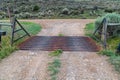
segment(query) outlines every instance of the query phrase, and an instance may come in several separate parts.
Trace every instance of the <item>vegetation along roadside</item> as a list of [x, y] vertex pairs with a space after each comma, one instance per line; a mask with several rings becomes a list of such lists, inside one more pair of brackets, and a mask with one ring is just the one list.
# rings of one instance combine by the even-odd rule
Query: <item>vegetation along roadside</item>
[[[10, 38], [11, 34], [10, 36], [11, 32], [11, 28], [9, 27], [4, 27], [1, 29], [7, 32], [7, 35], [2, 37], [2, 41], [1, 45], [2, 47], [0, 49], [0, 60], [10, 55], [13, 51], [17, 50], [17, 45], [24, 41], [24, 40], [28, 38], [26, 37], [18, 41], [12, 46], [10, 44]], [[35, 35], [36, 34], [41, 30], [41, 26], [38, 24], [30, 22], [21, 22], [21, 23], [24, 27], [31, 35]], [[15, 36], [15, 38], [21, 37], [20, 36], [25, 34], [25, 33], [21, 31], [22, 32], [18, 32]]]
[[[119, 45], [120, 41], [119, 33], [114, 33], [116, 34], [111, 34], [113, 35], [108, 38], [107, 37], [107, 42], [108, 46], [107, 44], [107, 49], [104, 49], [97, 53], [100, 54], [105, 55], [109, 57], [109, 62], [114, 65], [114, 66], [116, 70], [116, 71], [120, 72], [120, 67], [119, 69], [120, 65], [120, 53], [116, 53], [117, 47], [118, 49], [118, 43]], [[94, 37], [93, 34], [94, 30], [99, 26], [103, 19], [104, 18], [106, 18], [107, 19], [109, 23], [120, 23], [120, 15], [115, 13], [110, 13], [112, 14], [106, 14], [105, 16], [97, 18], [95, 22], [96, 23], [90, 23], [86, 25], [85, 32], [86, 36], [88, 36], [92, 38]], [[110, 31], [112, 32], [113, 31], [113, 33], [115, 29], [116, 31], [118, 29], [119, 31], [119, 27], [115, 27], [115, 25], [112, 30], [112, 31], [110, 30], [109, 26], [108, 29], [109, 33]]]
[[58, 49], [54, 51], [50, 53], [49, 52], [49, 56], [53, 58], [52, 62], [49, 62], [48, 65], [48, 70], [50, 78], [50, 80], [59, 80], [57, 78], [58, 74], [60, 71], [61, 64], [61, 60], [59, 59], [60, 55], [64, 52], [60, 49]]

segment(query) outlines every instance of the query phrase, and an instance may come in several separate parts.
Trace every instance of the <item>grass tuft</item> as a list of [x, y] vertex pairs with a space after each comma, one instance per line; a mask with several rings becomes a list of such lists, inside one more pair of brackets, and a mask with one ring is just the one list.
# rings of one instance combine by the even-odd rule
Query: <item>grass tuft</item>
[[51, 78], [50, 80], [57, 80], [57, 75], [60, 71], [61, 63], [60, 59], [57, 57], [59, 56], [64, 52], [60, 49], [59, 49], [57, 50], [56, 50], [50, 53], [49, 56], [55, 57], [55, 59], [51, 62], [47, 64], [49, 65], [48, 68], [49, 74]]
[[64, 52], [60, 49], [56, 50], [50, 53], [49, 56], [54, 56], [52, 57], [56, 56], [59, 56]]
[[57, 68], [60, 68], [61, 67], [61, 63], [59, 59], [54, 59], [54, 61], [52, 63], [53, 66]]
[[62, 36], [61, 37], [65, 35], [60, 33], [58, 36]]
[[59, 71], [58, 68], [57, 68], [53, 66], [49, 66], [48, 69], [49, 72], [50, 70], [50, 76], [52, 76], [58, 74]]
[[118, 45], [120, 42], [120, 37], [113, 37], [107, 40], [108, 44], [108, 49], [115, 50], [117, 49]]
[[51, 76], [53, 77], [49, 80], [57, 80], [57, 76]]
[[93, 23], [88, 23], [90, 24], [86, 24], [85, 31], [85, 35], [88, 36], [92, 37], [93, 35], [93, 33], [95, 29], [95, 24]]
[[100, 54], [108, 56], [114, 56], [115, 54], [116, 53], [111, 50], [102, 50], [99, 52], [97, 53]]
[[51, 77], [51, 80], [57, 80], [57, 74], [58, 74], [60, 70], [59, 70], [61, 66], [61, 63], [59, 59], [54, 59], [53, 62], [49, 63], [48, 70]]
[[109, 60], [110, 60], [111, 64], [113, 64], [117, 72], [118, 71], [120, 74], [120, 56], [111, 56]]

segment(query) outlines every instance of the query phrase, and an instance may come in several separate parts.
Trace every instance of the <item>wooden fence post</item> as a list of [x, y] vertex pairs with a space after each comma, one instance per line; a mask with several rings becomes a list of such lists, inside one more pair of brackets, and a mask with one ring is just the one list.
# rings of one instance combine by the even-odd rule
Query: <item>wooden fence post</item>
[[103, 27], [102, 40], [103, 38], [104, 47], [106, 50], [107, 44], [107, 29], [108, 23], [106, 19], [107, 18], [104, 18]]
[[15, 16], [11, 22], [12, 26], [11, 27], [12, 31], [11, 36], [11, 47], [13, 45], [14, 41], [14, 32], [16, 25]]

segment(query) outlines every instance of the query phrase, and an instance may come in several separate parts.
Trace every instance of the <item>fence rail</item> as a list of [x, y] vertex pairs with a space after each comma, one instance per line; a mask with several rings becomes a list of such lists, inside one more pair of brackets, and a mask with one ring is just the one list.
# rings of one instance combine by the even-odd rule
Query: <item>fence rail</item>
[[[106, 50], [107, 47], [107, 34], [108, 26], [120, 26], [120, 23], [108, 23], [107, 19], [105, 18], [104, 18], [99, 27], [94, 31], [93, 35], [96, 40], [101, 42], [101, 43]], [[99, 39], [96, 35], [100, 28], [102, 29], [101, 33], [100, 37], [101, 35], [101, 39]]]
[[[12, 21], [11, 22], [11, 23], [0, 22], [0, 31], [3, 31], [1, 30], [3, 26], [10, 26], [12, 31], [10, 32], [12, 32], [11, 35], [11, 45], [12, 45], [17, 41], [20, 39], [26, 37], [24, 36], [29, 36], [30, 38], [30, 35], [26, 30], [16, 18], [15, 16]], [[20, 37], [16, 39], [15, 38], [15, 34], [20, 31], [24, 31], [26, 33]], [[16, 27], [17, 23], [18, 25], [18, 26], [21, 28], [16, 30]], [[3, 35], [0, 35], [0, 39], [1, 37]], [[1, 43], [1, 38], [0, 41]]]

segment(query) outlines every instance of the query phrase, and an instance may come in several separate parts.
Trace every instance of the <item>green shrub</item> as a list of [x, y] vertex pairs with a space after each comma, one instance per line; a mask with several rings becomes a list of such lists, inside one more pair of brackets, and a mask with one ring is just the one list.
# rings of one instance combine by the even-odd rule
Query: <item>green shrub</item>
[[2, 59], [8, 56], [14, 51], [18, 48], [14, 47], [11, 47], [9, 44], [9, 46], [2, 48], [1, 47], [0, 55], [0, 59]]
[[8, 36], [6, 36], [2, 38], [2, 42], [1, 45], [2, 47], [0, 49], [0, 59], [2, 59], [8, 56], [14, 51], [17, 49], [15, 46], [11, 46], [10, 44], [10, 40]]
[[117, 72], [118, 71], [120, 74], [120, 56], [111, 56], [113, 57], [109, 57], [111, 58], [109, 59], [111, 63], [112, 64], [113, 64]]
[[114, 52], [110, 50], [103, 50], [97, 53], [100, 54], [108, 56], [112, 56], [115, 55], [115, 52]]
[[95, 28], [98, 28], [103, 20], [105, 18], [101, 17], [98, 17], [95, 22]]
[[45, 17], [46, 13], [45, 15], [45, 12], [39, 12], [38, 15], [44, 17]]
[[103, 11], [110, 13], [114, 12], [114, 10], [112, 9], [106, 9]]
[[82, 11], [79, 13], [84, 14], [85, 13], [84, 9], [79, 10]]
[[69, 9], [68, 8], [64, 8], [61, 13], [65, 15], [68, 15], [69, 13]]
[[[104, 15], [106, 16], [100, 17], [95, 21], [95, 28], [99, 27], [104, 18], [106, 18], [107, 22], [110, 23], [120, 23], [120, 15], [115, 13], [107, 13], [109, 14]], [[108, 37], [111, 36], [119, 36], [120, 27], [119, 26], [115, 26], [109, 27], [108, 25], [107, 32]], [[102, 32], [102, 29], [99, 29], [99, 32]]]
[[113, 37], [107, 40], [108, 44], [108, 49], [115, 50], [117, 49], [118, 45], [120, 42], [120, 37]]
[[3, 19], [5, 17], [1, 15], [0, 14], [0, 19]]
[[38, 11], [40, 9], [38, 5], [34, 5], [36, 6], [33, 6], [33, 11]]
[[2, 11], [0, 11], [0, 15], [5, 15], [6, 13]]
[[69, 13], [72, 15], [79, 15], [80, 13], [80, 11], [78, 10], [74, 10]]
[[13, 12], [15, 14], [17, 14], [21, 12], [17, 9], [14, 9]]
[[104, 18], [106, 18], [109, 24], [110, 23], [120, 23], [120, 15], [115, 13], [109, 13], [105, 15], [105, 16], [97, 18], [95, 22], [96, 28], [99, 27], [100, 24]]

